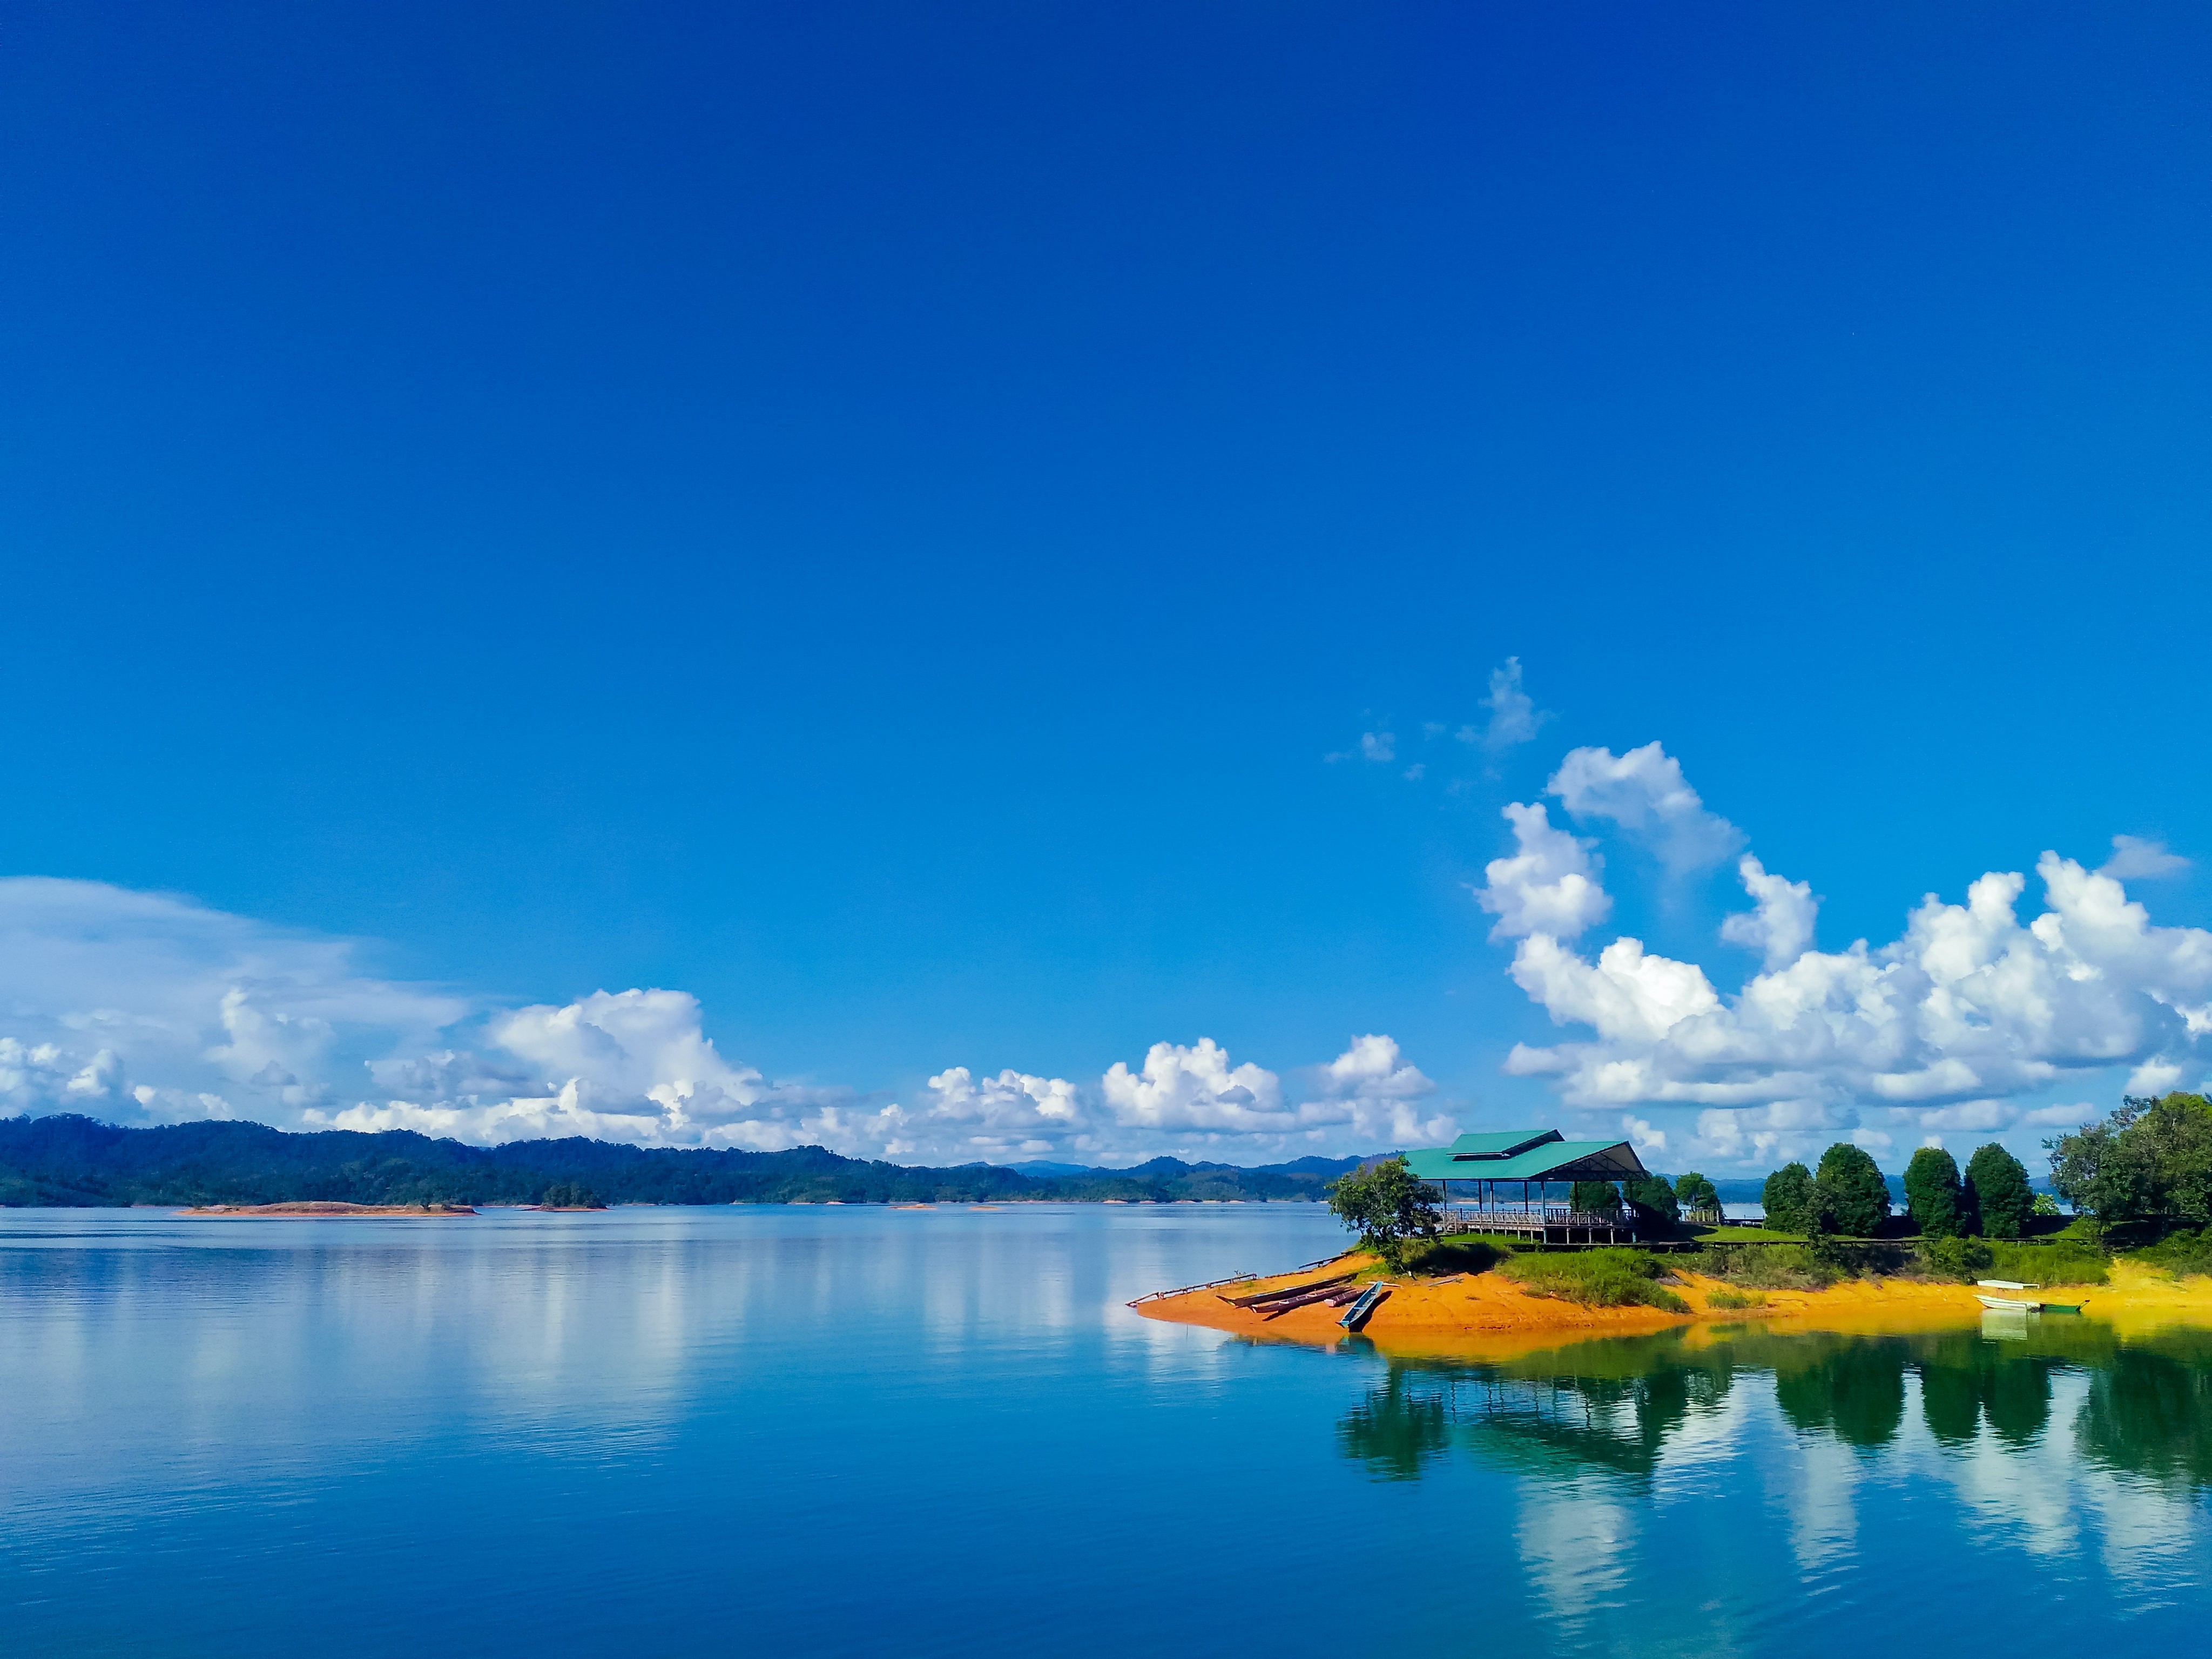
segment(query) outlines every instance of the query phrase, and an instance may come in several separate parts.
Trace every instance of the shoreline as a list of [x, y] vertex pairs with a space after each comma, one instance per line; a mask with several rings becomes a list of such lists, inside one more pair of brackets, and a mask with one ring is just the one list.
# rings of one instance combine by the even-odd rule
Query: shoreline
[[476, 1207], [459, 1205], [419, 1206], [373, 1206], [337, 1201], [300, 1201], [254, 1206], [204, 1206], [179, 1208], [175, 1213], [191, 1218], [302, 1219], [407, 1217], [418, 1218], [477, 1214]]
[[[1893, 1279], [1850, 1279], [1822, 1290], [1749, 1291], [1696, 1273], [1679, 1272], [1668, 1285], [1692, 1307], [1683, 1315], [1647, 1306], [1595, 1307], [1535, 1295], [1495, 1271], [1433, 1279], [1396, 1279], [1359, 1334], [1387, 1354], [1439, 1358], [1478, 1350], [1488, 1355], [1603, 1336], [1631, 1336], [1749, 1322], [1784, 1323], [1805, 1330], [1867, 1334], [1978, 1325], [1984, 1314], [1976, 1285]], [[1150, 1297], [1131, 1305], [1143, 1317], [1211, 1328], [1252, 1340], [1333, 1346], [1346, 1339], [1338, 1307], [1319, 1303], [1270, 1317], [1228, 1300], [1352, 1270], [1364, 1279], [1386, 1277], [1371, 1255], [1352, 1251], [1306, 1269]], [[2051, 1287], [2051, 1297], [2083, 1304], [2080, 1317], [2112, 1325], [2124, 1334], [2140, 1334], [2172, 1324], [2212, 1326], [2212, 1279], [2173, 1279], [2139, 1263], [2113, 1262], [2109, 1285]], [[1761, 1298], [1751, 1307], [1714, 1307], [1710, 1297], [1718, 1291]]]

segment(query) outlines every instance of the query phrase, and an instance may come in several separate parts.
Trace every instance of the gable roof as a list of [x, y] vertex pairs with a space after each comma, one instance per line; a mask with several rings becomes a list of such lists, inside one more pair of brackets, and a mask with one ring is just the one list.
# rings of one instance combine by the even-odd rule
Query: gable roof
[[1566, 1141], [1553, 1133], [1508, 1156], [1459, 1155], [1456, 1146], [1413, 1150], [1404, 1154], [1412, 1174], [1423, 1180], [1540, 1181], [1618, 1180], [1639, 1177], [1648, 1174], [1628, 1141]]
[[1447, 1150], [1455, 1160], [1506, 1158], [1545, 1142], [1559, 1142], [1564, 1139], [1557, 1129], [1522, 1129], [1516, 1130], [1462, 1133]]

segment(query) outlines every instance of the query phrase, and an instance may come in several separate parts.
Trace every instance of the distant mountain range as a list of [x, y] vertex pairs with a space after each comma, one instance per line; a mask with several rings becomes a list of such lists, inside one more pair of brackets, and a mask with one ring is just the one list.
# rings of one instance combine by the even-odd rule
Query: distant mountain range
[[553, 1185], [584, 1187], [605, 1201], [683, 1204], [1020, 1200], [1318, 1200], [1329, 1182], [1361, 1162], [1310, 1158], [1255, 1169], [1161, 1158], [1121, 1170], [1039, 1162], [1012, 1167], [976, 1164], [954, 1168], [917, 1168], [844, 1158], [814, 1146], [781, 1152], [643, 1148], [575, 1138], [482, 1147], [409, 1132], [291, 1133], [251, 1123], [210, 1121], [149, 1128], [119, 1128], [77, 1115], [0, 1119], [0, 1206], [47, 1206], [100, 1207], [332, 1200], [374, 1205], [533, 1203]]

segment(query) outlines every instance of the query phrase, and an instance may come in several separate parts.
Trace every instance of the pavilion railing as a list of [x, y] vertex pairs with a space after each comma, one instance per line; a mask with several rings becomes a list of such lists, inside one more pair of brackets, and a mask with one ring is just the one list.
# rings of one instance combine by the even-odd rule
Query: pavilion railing
[[1577, 1211], [1567, 1203], [1528, 1203], [1479, 1206], [1447, 1204], [1441, 1211], [1446, 1232], [1478, 1231], [1493, 1228], [1515, 1231], [1540, 1227], [1562, 1227], [1626, 1230], [1627, 1224], [1620, 1214]]

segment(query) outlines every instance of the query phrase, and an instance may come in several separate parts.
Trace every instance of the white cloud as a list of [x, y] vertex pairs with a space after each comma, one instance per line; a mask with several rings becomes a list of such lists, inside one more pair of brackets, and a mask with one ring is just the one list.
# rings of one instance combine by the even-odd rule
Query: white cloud
[[[2038, 863], [2045, 908], [2024, 922], [2017, 910], [2027, 884], [2021, 874], [1993, 871], [1972, 883], [1962, 905], [1927, 896], [1893, 943], [1825, 953], [1811, 948], [1817, 905], [1808, 883], [1786, 881], [1747, 854], [1737, 869], [1758, 908], [1725, 919], [1722, 937], [1760, 951], [1764, 968], [1724, 996], [1700, 965], [1651, 953], [1635, 938], [1614, 939], [1591, 958], [1565, 942], [1604, 914], [1557, 897], [1563, 867], [1595, 868], [1586, 845], [1532, 820], [1519, 859], [1495, 862], [1484, 904], [1502, 917], [1493, 938], [1521, 936], [1509, 973], [1557, 1024], [1587, 1027], [1594, 1039], [1512, 1049], [1508, 1072], [1549, 1078], [1568, 1104], [1588, 1109], [1674, 1106], [1703, 1108], [1695, 1137], [1677, 1151], [1745, 1159], [1792, 1154], [1813, 1134], [1850, 1133], [1866, 1145], [1887, 1145], [1887, 1132], [1859, 1115], [1865, 1104], [1923, 1131], [1987, 1133], [2058, 1120], [2014, 1103], [2068, 1075], [2132, 1064], [2136, 1091], [2171, 1086], [2188, 1072], [2179, 1053], [2212, 1028], [2212, 933], [2155, 926], [2114, 876], [2047, 852]], [[1656, 743], [1619, 757], [1594, 748], [1570, 753], [1551, 787], [1577, 816], [1612, 820], [1680, 870], [1741, 839], [1735, 828], [1710, 812]], [[2136, 846], [2124, 849], [2139, 867], [2166, 869]]]
[[1996, 1133], [2010, 1128], [2022, 1121], [2026, 1109], [2010, 1102], [1983, 1098], [1930, 1109], [1893, 1108], [1889, 1115], [1893, 1121], [1915, 1126], [1925, 1131], [1974, 1133]]
[[2143, 1061], [2133, 1069], [2128, 1079], [2127, 1093], [2135, 1096], [2158, 1096], [2172, 1091], [2180, 1081], [2185, 1073], [2183, 1066], [2165, 1057], [2161, 1056]]
[[1361, 1036], [1332, 1061], [1310, 1068], [1307, 1098], [1291, 1101], [1275, 1073], [1231, 1058], [1214, 1042], [1154, 1044], [1137, 1073], [1120, 1062], [1092, 1087], [1016, 1070], [941, 1069], [910, 1105], [871, 1102], [854, 1090], [774, 1080], [717, 1048], [696, 997], [665, 988], [595, 992], [567, 1003], [491, 1007], [442, 989], [380, 979], [361, 969], [362, 944], [291, 933], [182, 900], [82, 882], [0, 879], [0, 1112], [77, 1111], [124, 1124], [227, 1116], [292, 1128], [404, 1129], [485, 1144], [573, 1135], [649, 1146], [780, 1149], [815, 1143], [847, 1154], [940, 1163], [1074, 1155], [1090, 1162], [1127, 1164], [1166, 1152], [1254, 1161], [1433, 1142], [1455, 1132], [1449, 1115], [1424, 1111], [1436, 1088], [1386, 1035]]
[[1318, 1094], [1298, 1108], [1299, 1122], [1309, 1130], [1322, 1126], [1347, 1126], [1358, 1142], [1398, 1147], [1442, 1144], [1457, 1132], [1455, 1121], [1445, 1115], [1424, 1115], [1414, 1103], [1435, 1093], [1437, 1085], [1403, 1057], [1396, 1042], [1386, 1035], [1372, 1034], [1353, 1037], [1349, 1048], [1320, 1069]]
[[1813, 944], [1818, 904], [1807, 882], [1790, 883], [1785, 878], [1768, 873], [1757, 858], [1747, 854], [1739, 862], [1739, 872], [1747, 893], [1757, 903], [1755, 911], [1731, 915], [1722, 923], [1721, 936], [1724, 940], [1760, 951], [1769, 971], [1789, 965]]
[[1861, 942], [1842, 953], [1807, 952], [1783, 969], [1755, 975], [1735, 998], [1692, 1008], [1705, 976], [1694, 965], [1646, 957], [1633, 939], [1607, 947], [1638, 963], [1638, 981], [1677, 988], [1663, 1025], [1619, 1015], [1601, 1024], [1599, 994], [1596, 981], [1619, 978], [1537, 935], [1516, 956], [1513, 975], [1559, 1019], [1596, 1025], [1601, 1042], [1553, 1052], [1546, 1066], [1568, 1078], [1567, 1093], [1593, 1103], [1653, 1099], [1730, 1104], [1793, 1096], [1930, 1102], [2010, 1095], [2042, 1086], [2064, 1073], [2135, 1061], [2184, 1032], [2178, 1008], [2212, 993], [2212, 935], [2197, 929], [2156, 928], [2113, 881], [2048, 854], [2039, 865], [2051, 908], [2023, 927], [2014, 910], [2025, 883], [2018, 874], [1991, 873], [1973, 883], [1964, 907], [1927, 897], [1898, 941], [1875, 952]]
[[511, 1060], [450, 1050], [373, 1062], [368, 1068], [375, 1083], [413, 1096], [361, 1103], [333, 1113], [313, 1108], [302, 1115], [310, 1125], [360, 1130], [404, 1128], [484, 1143], [573, 1135], [650, 1146], [705, 1145], [767, 1151], [808, 1144], [866, 1146], [876, 1117], [858, 1111], [851, 1091], [770, 1084], [754, 1068], [726, 1060], [703, 1032], [701, 1005], [688, 994], [664, 989], [633, 989], [619, 993], [598, 992], [564, 1006], [536, 1005], [497, 1014], [485, 1024], [486, 1041]]
[[1533, 738], [1548, 714], [1537, 709], [1522, 686], [1522, 672], [1518, 657], [1510, 657], [1490, 676], [1489, 694], [1480, 704], [1490, 711], [1487, 720], [1480, 728], [1471, 724], [1462, 727], [1456, 735], [1460, 741], [1478, 745], [1493, 755]]
[[77, 1110], [122, 1123], [234, 1115], [283, 1122], [324, 1093], [333, 1076], [359, 1066], [358, 1054], [428, 1040], [469, 1012], [466, 1002], [439, 988], [392, 981], [362, 970], [357, 942], [307, 936], [205, 908], [185, 898], [46, 877], [0, 878], [0, 1110]]
[[2098, 872], [2121, 880], [2159, 878], [2178, 874], [2190, 867], [2190, 860], [2169, 852], [2162, 841], [2116, 834], [2111, 840], [2115, 852]]
[[1624, 937], [1606, 946], [1593, 964], [1547, 934], [1536, 933], [1521, 942], [1510, 970], [1516, 981], [1558, 1022], [1592, 1025], [1602, 1038], [1630, 1044], [1655, 1043], [1685, 1020], [1714, 1012], [1721, 1007], [1719, 998], [1698, 967], [1646, 953], [1640, 941]]
[[1589, 843], [1551, 825], [1544, 805], [1513, 803], [1501, 811], [1513, 825], [1518, 849], [1513, 856], [1492, 860], [1486, 867], [1486, 885], [1474, 893], [1480, 907], [1500, 918], [1490, 933], [1492, 939], [1540, 933], [1568, 939], [1606, 919], [1612, 902], [1597, 881], [1602, 861], [1591, 854]]
[[892, 1136], [883, 1149], [887, 1156], [945, 1157], [955, 1162], [1006, 1162], [1094, 1147], [1089, 1134], [1093, 1115], [1075, 1085], [1066, 1081], [1007, 1070], [979, 1079], [965, 1066], [953, 1066], [927, 1079], [926, 1103], [912, 1115], [899, 1112]]
[[1656, 741], [1615, 757], [1607, 748], [1578, 748], [1570, 752], [1546, 787], [1577, 817], [1608, 819], [1651, 848], [1671, 870], [1680, 873], [1711, 866], [1736, 852], [1744, 842], [1742, 833], [1728, 821], [1705, 810], [1698, 794], [1686, 781], [1680, 764]]
[[1228, 1054], [1208, 1038], [1192, 1047], [1156, 1042], [1147, 1052], [1140, 1073], [1132, 1073], [1125, 1062], [1116, 1061], [1102, 1079], [1102, 1091], [1115, 1121], [1125, 1126], [1156, 1130], [1197, 1130], [1279, 1133], [1296, 1127], [1296, 1116], [1283, 1107], [1279, 1079], [1273, 1073], [1249, 1062], [1231, 1067]]

